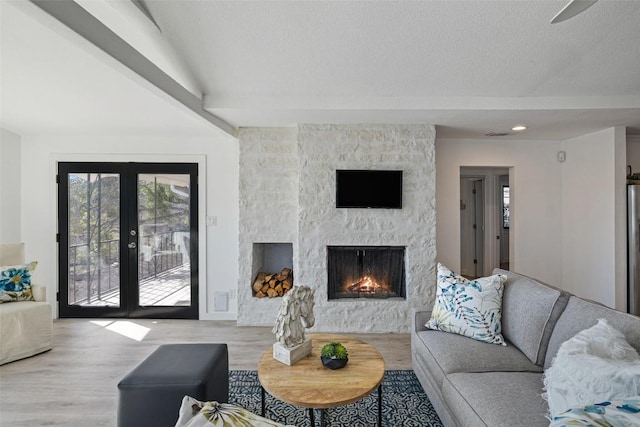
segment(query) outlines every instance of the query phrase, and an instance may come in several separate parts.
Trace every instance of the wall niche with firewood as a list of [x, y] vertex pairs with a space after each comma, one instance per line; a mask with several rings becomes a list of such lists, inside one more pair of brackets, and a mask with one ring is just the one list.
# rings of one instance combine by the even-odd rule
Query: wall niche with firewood
[[274, 298], [283, 296], [290, 290], [294, 283], [293, 270], [293, 247], [292, 243], [253, 243], [253, 251], [252, 268], [253, 272], [252, 293], [254, 297], [261, 298]]

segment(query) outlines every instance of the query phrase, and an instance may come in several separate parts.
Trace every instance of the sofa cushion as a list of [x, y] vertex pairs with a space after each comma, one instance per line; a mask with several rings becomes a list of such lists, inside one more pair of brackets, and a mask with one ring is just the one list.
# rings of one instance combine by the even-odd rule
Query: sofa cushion
[[488, 372], [484, 373], [458, 373], [447, 375], [443, 384], [443, 397], [449, 408], [452, 408], [459, 425], [476, 426], [505, 426], [514, 427], [521, 426], [525, 427], [548, 426], [549, 421], [545, 416], [547, 409], [546, 402], [541, 398], [542, 388], [542, 374], [525, 372]]
[[492, 345], [454, 334], [430, 330], [417, 332], [417, 339], [424, 344], [423, 350], [413, 349], [418, 357], [425, 365], [440, 388], [446, 374], [460, 372], [520, 371], [542, 372], [542, 368], [534, 364], [521, 352], [513, 346], [509, 345], [505, 347]]
[[52, 349], [52, 320], [51, 305], [45, 302], [26, 301], [7, 304], [0, 304], [0, 365], [31, 356]]
[[506, 277], [502, 275], [496, 275], [470, 280], [456, 274], [438, 262], [436, 298], [432, 312], [432, 316], [426, 324], [426, 328], [459, 334], [484, 342], [502, 345], [506, 345], [501, 332], [501, 316], [503, 285]]
[[629, 314], [614, 310], [598, 303], [571, 296], [565, 310], [558, 320], [551, 336], [544, 365], [545, 369], [549, 367], [557, 353], [559, 348], [563, 343], [576, 335], [577, 333], [593, 326], [598, 322], [598, 319], [606, 319], [610, 325], [623, 333], [628, 343], [637, 350], [640, 350], [640, 318]]
[[560, 314], [566, 306], [569, 294], [523, 275], [502, 269], [495, 269], [492, 273], [506, 275], [507, 279], [503, 295], [502, 326], [502, 331], [504, 338], [512, 343], [522, 351], [531, 361], [540, 365], [544, 363], [547, 348], [551, 333]]

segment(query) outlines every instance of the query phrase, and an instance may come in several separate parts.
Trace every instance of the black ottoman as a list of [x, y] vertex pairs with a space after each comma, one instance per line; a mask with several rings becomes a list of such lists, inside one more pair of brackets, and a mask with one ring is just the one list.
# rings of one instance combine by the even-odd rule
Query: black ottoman
[[160, 346], [118, 383], [119, 397], [117, 423], [118, 427], [174, 427], [177, 421], [182, 399], [186, 394], [202, 401], [217, 401], [223, 403], [227, 403], [229, 383], [228, 374], [228, 350], [226, 344], [171, 344]]

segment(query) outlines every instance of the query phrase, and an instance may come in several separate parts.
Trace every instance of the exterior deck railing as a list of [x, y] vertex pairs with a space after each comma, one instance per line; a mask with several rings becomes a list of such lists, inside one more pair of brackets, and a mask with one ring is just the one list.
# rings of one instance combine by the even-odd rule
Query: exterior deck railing
[[[94, 304], [102, 299], [104, 295], [118, 291], [120, 287], [120, 260], [119, 239], [113, 239], [103, 241], [70, 245], [69, 249], [68, 288], [69, 304], [76, 305], [85, 305]], [[151, 280], [157, 276], [171, 269], [182, 266], [188, 259], [188, 241], [184, 236], [189, 233], [179, 232], [164, 232], [140, 236], [138, 246], [138, 279], [139, 283]]]

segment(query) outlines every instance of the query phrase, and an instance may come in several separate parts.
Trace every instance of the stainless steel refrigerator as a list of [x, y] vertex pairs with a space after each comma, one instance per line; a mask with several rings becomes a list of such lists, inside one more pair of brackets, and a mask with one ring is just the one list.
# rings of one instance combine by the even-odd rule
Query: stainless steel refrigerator
[[627, 187], [628, 207], [628, 215], [627, 219], [628, 229], [628, 312], [635, 315], [640, 315], [640, 185], [630, 183]]

